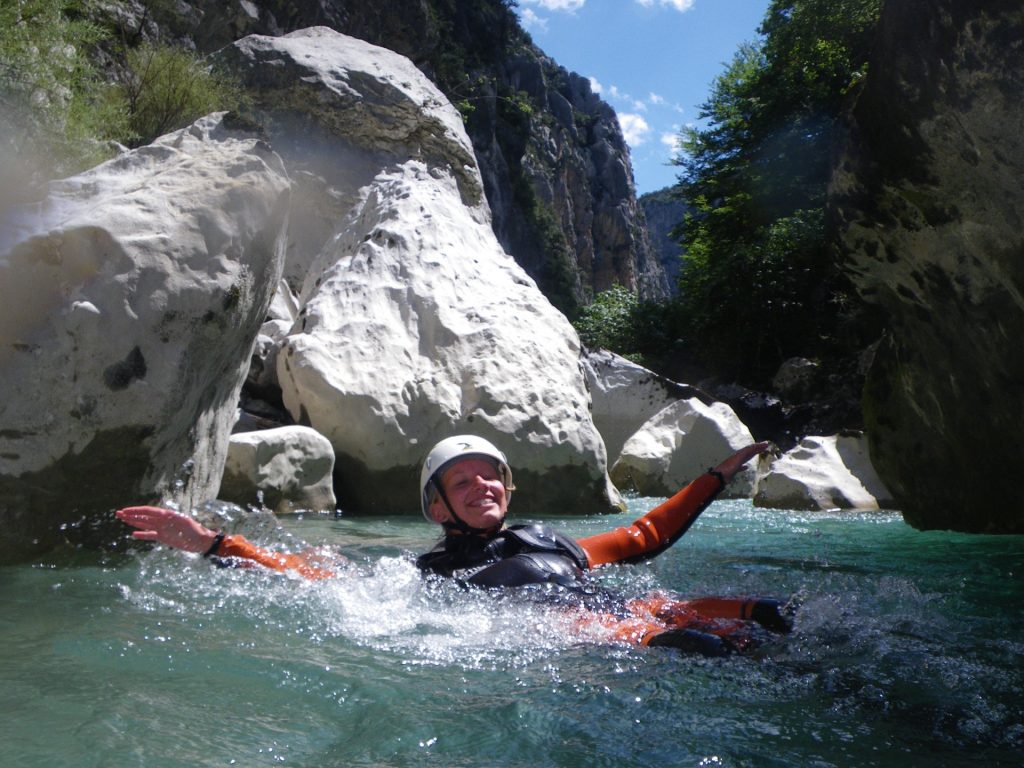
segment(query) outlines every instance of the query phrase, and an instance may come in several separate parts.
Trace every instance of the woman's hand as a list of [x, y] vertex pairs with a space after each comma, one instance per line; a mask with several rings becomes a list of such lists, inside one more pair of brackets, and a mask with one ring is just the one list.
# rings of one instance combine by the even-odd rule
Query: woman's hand
[[132, 537], [138, 540], [153, 541], [190, 552], [206, 553], [213, 544], [217, 534], [186, 515], [181, 514], [168, 509], [150, 506], [135, 506], [117, 510], [115, 514], [121, 521], [139, 530], [133, 532]]
[[750, 459], [766, 451], [772, 444], [769, 442], [758, 442], [740, 449], [712, 470], [721, 474], [726, 483], [730, 482], [734, 477]]

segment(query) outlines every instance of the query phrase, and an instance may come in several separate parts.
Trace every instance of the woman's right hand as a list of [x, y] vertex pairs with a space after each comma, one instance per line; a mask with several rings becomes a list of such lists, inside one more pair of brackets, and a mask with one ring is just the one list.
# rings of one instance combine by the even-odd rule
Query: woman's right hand
[[163, 508], [151, 506], [135, 506], [121, 509], [114, 512], [117, 518], [128, 525], [138, 529], [131, 534], [136, 540], [153, 541], [190, 552], [206, 553], [215, 541], [217, 534], [188, 516]]

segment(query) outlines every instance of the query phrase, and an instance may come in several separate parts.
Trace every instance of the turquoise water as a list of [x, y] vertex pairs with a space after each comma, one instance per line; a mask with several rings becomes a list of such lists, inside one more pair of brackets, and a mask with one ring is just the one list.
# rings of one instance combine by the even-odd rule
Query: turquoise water
[[[265, 542], [328, 544], [344, 550], [350, 560], [332, 582], [309, 583], [256, 570], [214, 568], [199, 558], [162, 549], [128, 556], [73, 555], [29, 566], [0, 568], [0, 766], [104, 766], [558, 766], [1020, 766], [1024, 759], [1024, 539], [915, 532], [892, 514], [817, 514], [756, 510], [747, 502], [716, 502], [675, 548], [647, 565], [606, 569], [599, 580], [629, 594], [664, 588], [684, 594], [801, 595], [795, 633], [751, 657], [712, 659], [684, 656], [673, 650], [609, 647], [595, 634], [581, 639], [558, 609], [424, 585], [408, 557], [426, 548], [436, 531], [414, 518], [292, 520], [250, 531]], [[637, 498], [623, 517], [553, 521], [572, 535], [590, 534], [630, 520], [655, 502]]]

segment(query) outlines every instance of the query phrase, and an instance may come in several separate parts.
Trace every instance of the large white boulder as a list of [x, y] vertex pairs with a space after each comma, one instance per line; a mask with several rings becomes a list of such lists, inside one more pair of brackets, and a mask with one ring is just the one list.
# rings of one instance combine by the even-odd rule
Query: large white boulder
[[275, 148], [282, 155], [293, 181], [293, 203], [285, 277], [294, 288], [300, 287], [321, 247], [336, 234], [339, 222], [385, 165], [416, 158], [455, 177], [464, 202], [474, 207], [483, 201], [483, 188], [472, 147], [459, 113], [442, 93], [407, 57], [324, 27], [311, 27], [280, 36], [248, 35], [215, 54], [219, 64], [232, 70], [252, 95], [259, 117]]
[[11, 551], [24, 554], [54, 544], [60, 524], [87, 518], [121, 505], [163, 499], [189, 506], [215, 495], [253, 339], [265, 316], [282, 268], [290, 186], [279, 157], [262, 141], [227, 128], [220, 116], [209, 116], [144, 148], [129, 152], [86, 173], [55, 183], [42, 204], [18, 210], [0, 231], [0, 391], [0, 526], [0, 559]]
[[[658, 412], [627, 440], [611, 471], [611, 479], [621, 488], [630, 488], [645, 496], [670, 496], [701, 473], [718, 464], [739, 449], [754, 442], [751, 434], [728, 405], [721, 403], [706, 405], [696, 398], [678, 401]], [[722, 498], [749, 498], [752, 494], [757, 472], [756, 466], [747, 465], [722, 492]]]
[[798, 445], [774, 461], [769, 469], [758, 481], [754, 504], [761, 507], [802, 510], [894, 508], [895, 503], [874, 470], [868, 454], [866, 438], [862, 435], [806, 436]]
[[334, 454], [330, 442], [314, 430], [304, 426], [287, 426], [278, 428], [232, 434], [218, 498], [247, 506], [262, 504], [276, 513], [291, 513], [303, 511], [334, 511], [336, 502], [333, 487]]
[[694, 387], [674, 382], [605, 349], [586, 353], [582, 359], [582, 367], [592, 399], [592, 415], [594, 422], [604, 441], [610, 464], [617, 460], [626, 441], [650, 418], [678, 400], [696, 397], [699, 393]]
[[480, 209], [467, 208], [460, 197], [454, 177], [413, 161], [380, 174], [323, 254], [323, 273], [307, 282], [304, 308], [277, 361], [284, 402], [295, 418], [327, 436], [335, 447], [342, 487], [339, 500], [346, 510], [409, 510], [416, 509], [418, 466], [434, 441], [456, 433], [474, 433], [492, 440], [508, 454], [518, 486], [514, 508], [517, 514], [609, 511], [619, 500], [607, 478], [604, 446], [589, 414], [589, 399], [579, 367], [580, 344], [569, 322], [547, 302], [534, 283], [500, 247]]
[[281, 36], [244, 38], [217, 55], [253, 90], [259, 118], [297, 183], [287, 278], [300, 289], [300, 313], [277, 355], [277, 372], [284, 402], [294, 418], [329, 438], [335, 450], [338, 501], [346, 511], [416, 511], [418, 466], [433, 443], [456, 432], [471, 432], [490, 438], [508, 453], [518, 487], [515, 514], [609, 511], [620, 501], [608, 478], [604, 446], [589, 414], [590, 400], [579, 369], [580, 342], [571, 326], [495, 239], [476, 161], [458, 111], [411, 62], [397, 54], [321, 27]]

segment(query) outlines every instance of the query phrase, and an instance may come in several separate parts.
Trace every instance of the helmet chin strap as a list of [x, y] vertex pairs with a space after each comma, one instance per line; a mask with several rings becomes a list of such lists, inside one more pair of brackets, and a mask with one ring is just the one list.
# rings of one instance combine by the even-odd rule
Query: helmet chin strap
[[440, 483], [436, 478], [432, 478], [431, 482], [452, 518], [451, 522], [442, 523], [443, 528], [447, 530], [455, 529], [464, 534], [471, 535], [480, 535], [489, 533], [496, 528], [500, 527], [500, 523], [496, 526], [488, 528], [482, 528], [471, 526], [460, 517], [455, 511], [447, 497]]

